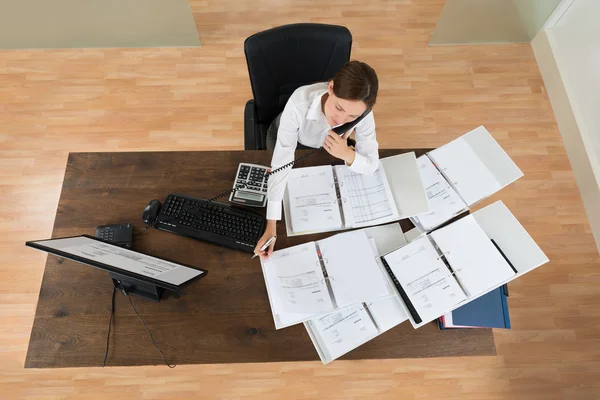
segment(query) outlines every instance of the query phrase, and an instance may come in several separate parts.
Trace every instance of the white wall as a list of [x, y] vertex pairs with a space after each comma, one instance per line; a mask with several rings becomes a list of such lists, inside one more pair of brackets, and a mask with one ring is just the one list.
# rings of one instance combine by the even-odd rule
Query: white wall
[[600, 249], [600, 22], [600, 0], [575, 0], [556, 24], [543, 30], [537, 35], [532, 44], [567, 151], [598, 248]]
[[562, 0], [513, 0], [523, 24], [524, 28], [527, 32], [530, 41], [532, 40], [541, 29], [561, 1]]
[[562, 0], [447, 0], [431, 37], [430, 45], [450, 44], [479, 43], [528, 42], [532, 40], [561, 1]]
[[0, 49], [60, 48], [111, 47], [184, 47], [200, 45], [193, 14], [188, 0], [0, 0]]
[[551, 34], [555, 41], [556, 55], [560, 63], [560, 67], [572, 91], [573, 99], [576, 103], [576, 107], [581, 113], [581, 123], [586, 131], [590, 154], [594, 156], [597, 167], [600, 153], [600, 0], [576, 0], [565, 14], [551, 30]]

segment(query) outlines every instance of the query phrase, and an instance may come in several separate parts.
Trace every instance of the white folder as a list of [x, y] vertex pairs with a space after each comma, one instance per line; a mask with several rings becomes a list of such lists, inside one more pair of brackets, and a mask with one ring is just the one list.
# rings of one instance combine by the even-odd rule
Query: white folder
[[[453, 215], [440, 214], [440, 221], [433, 226], [424, 226], [416, 215], [412, 220], [422, 233], [431, 230], [447, 221], [505, 187], [523, 176], [522, 172], [495, 140], [485, 127], [481, 126], [420, 157], [428, 157], [451, 187], [450, 191], [457, 193], [463, 199], [464, 207], [455, 206]], [[436, 209], [432, 207], [428, 214], [430, 216], [436, 213]], [[428, 193], [430, 199], [435, 193]]]
[[[461, 219], [431, 233], [413, 240], [411, 246], [418, 245], [420, 241], [431, 241], [437, 248], [440, 259], [444, 259], [448, 266], [446, 277], [449, 281], [453, 277], [461, 286], [466, 296], [466, 301], [455, 302], [455, 298], [449, 297], [446, 303], [438, 302], [439, 312], [435, 315], [428, 314], [429, 318], [418, 321], [413, 312], [419, 313], [418, 307], [407, 300], [407, 291], [411, 289], [402, 280], [402, 276], [396, 276], [391, 265], [383, 264], [394, 282], [396, 294], [412, 325], [417, 328], [487, 293], [548, 262], [548, 258], [510, 211], [502, 202], [498, 201]], [[406, 246], [382, 257], [384, 261], [395, 253], [401, 256]], [[423, 265], [424, 273], [436, 266]], [[497, 244], [493, 246], [492, 240]], [[402, 261], [397, 261], [400, 266]]]

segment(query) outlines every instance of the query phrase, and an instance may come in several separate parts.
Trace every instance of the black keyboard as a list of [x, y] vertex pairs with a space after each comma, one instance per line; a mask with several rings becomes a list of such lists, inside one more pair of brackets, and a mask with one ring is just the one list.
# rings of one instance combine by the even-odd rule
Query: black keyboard
[[155, 227], [162, 230], [227, 247], [253, 253], [255, 247], [258, 240], [263, 234], [265, 226], [265, 216], [240, 208], [187, 196], [170, 194], [163, 204], [157, 217], [157, 223]]

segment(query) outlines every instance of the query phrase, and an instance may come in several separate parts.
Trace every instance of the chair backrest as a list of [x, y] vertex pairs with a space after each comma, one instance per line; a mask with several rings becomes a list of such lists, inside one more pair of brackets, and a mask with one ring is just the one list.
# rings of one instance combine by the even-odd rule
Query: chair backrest
[[334, 74], [350, 59], [352, 36], [348, 29], [341, 26], [307, 23], [301, 23], [278, 27], [254, 34], [245, 40], [244, 47], [256, 109], [258, 123], [270, 123], [283, 109], [290, 96], [298, 87], [320, 81], [324, 82], [333, 78]]

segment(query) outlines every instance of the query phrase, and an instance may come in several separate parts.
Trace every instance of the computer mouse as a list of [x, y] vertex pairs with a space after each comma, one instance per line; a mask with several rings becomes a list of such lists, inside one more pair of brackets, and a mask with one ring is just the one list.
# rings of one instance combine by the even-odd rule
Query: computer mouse
[[153, 226], [155, 224], [157, 216], [160, 210], [161, 206], [160, 201], [156, 200], [151, 200], [145, 208], [142, 215], [142, 219], [145, 224]]

